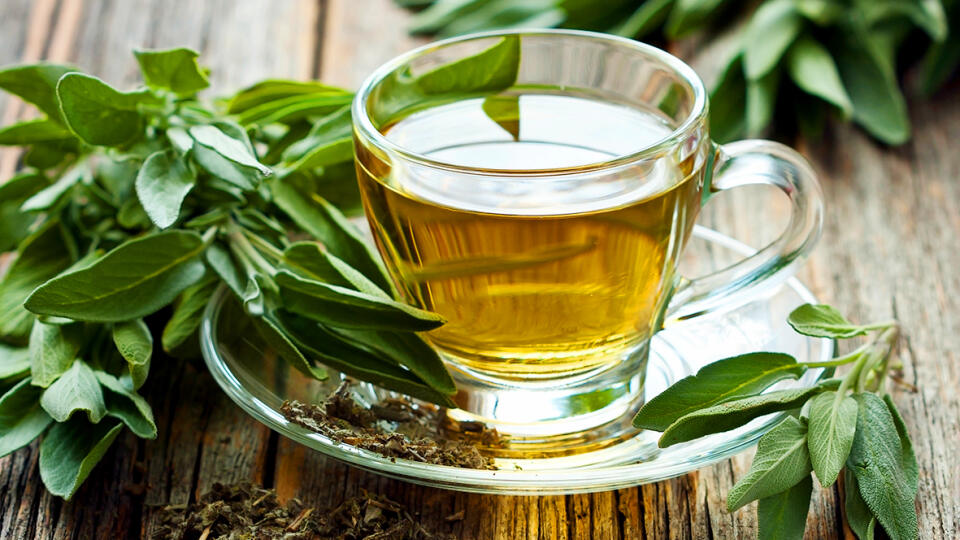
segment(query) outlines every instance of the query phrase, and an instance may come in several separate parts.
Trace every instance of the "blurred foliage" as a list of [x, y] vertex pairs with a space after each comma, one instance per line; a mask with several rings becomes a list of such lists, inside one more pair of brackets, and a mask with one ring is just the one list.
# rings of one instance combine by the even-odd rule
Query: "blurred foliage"
[[916, 93], [923, 98], [932, 95], [955, 74], [960, 57], [960, 0], [645, 0], [397, 0], [400, 5], [418, 10], [411, 23], [411, 33], [449, 36], [491, 29], [557, 27], [600, 31], [658, 43], [695, 36], [706, 46], [724, 30], [735, 32], [734, 42], [710, 91], [712, 103], [711, 128], [717, 141], [760, 135], [772, 126], [785, 130], [798, 129], [809, 137], [818, 137], [829, 114], [858, 124], [879, 141], [894, 145], [908, 141], [911, 129], [900, 81], [905, 69], [916, 66]]

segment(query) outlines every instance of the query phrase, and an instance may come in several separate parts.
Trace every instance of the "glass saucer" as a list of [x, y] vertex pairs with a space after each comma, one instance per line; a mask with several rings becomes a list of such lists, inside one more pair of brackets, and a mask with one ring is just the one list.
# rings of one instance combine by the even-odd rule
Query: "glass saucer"
[[[286, 437], [352, 465], [387, 476], [428, 486], [479, 493], [544, 495], [578, 493], [623, 488], [678, 476], [728, 458], [751, 446], [781, 417], [780, 413], [759, 418], [741, 428], [661, 449], [655, 444], [660, 433], [645, 431], [612, 446], [563, 457], [496, 460], [499, 470], [464, 469], [389, 458], [329, 438], [287, 421], [279, 410], [282, 403], [291, 398], [307, 403], [321, 402], [341, 382], [335, 371], [325, 382], [309, 379], [275, 358], [255, 333], [232, 331], [228, 316], [236, 303], [226, 301], [229, 292], [221, 288], [208, 305], [201, 328], [200, 341], [205, 361], [218, 384], [247, 413]], [[791, 278], [757, 293], [751, 300], [667, 327], [653, 338], [644, 394], [648, 400], [679, 379], [720, 358], [760, 350], [779, 351], [794, 355], [800, 361], [827, 361], [833, 356], [833, 344], [830, 340], [805, 337], [794, 332], [784, 321], [794, 307], [817, 299], [795, 278]], [[752, 248], [714, 231], [697, 226], [685, 256], [684, 275], [701, 275], [754, 252]], [[373, 403], [392, 394], [365, 383], [357, 386], [358, 398]], [[820, 370], [809, 370], [800, 380], [777, 383], [776, 390], [811, 384], [820, 376]]]

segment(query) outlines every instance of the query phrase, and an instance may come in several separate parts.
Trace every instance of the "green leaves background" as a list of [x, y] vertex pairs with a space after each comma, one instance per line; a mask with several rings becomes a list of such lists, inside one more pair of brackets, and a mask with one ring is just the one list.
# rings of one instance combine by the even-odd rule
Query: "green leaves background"
[[764, 0], [759, 2], [712, 0], [615, 0], [611, 1], [551, 0], [518, 3], [499, 0], [439, 0], [416, 2], [397, 0], [401, 5], [428, 6], [414, 15], [409, 31], [446, 36], [493, 29], [555, 26], [607, 32], [656, 43], [694, 36], [707, 41], [731, 26], [737, 35], [736, 44], [711, 91], [711, 132], [719, 142], [757, 136], [774, 124], [782, 128], [797, 127], [808, 136], [818, 136], [827, 115], [856, 122], [879, 141], [897, 145], [909, 139], [911, 128], [899, 79], [907, 67], [917, 66], [915, 90], [920, 94], [930, 96], [955, 73], [960, 60], [960, 3], [955, 0]]
[[[0, 283], [0, 414], [0, 457], [40, 438], [40, 476], [51, 493], [70, 499], [123, 428], [145, 439], [158, 435], [151, 408], [139, 393], [155, 363], [194, 353], [204, 306], [222, 283], [234, 292], [241, 316], [294, 368], [313, 378], [328, 376], [321, 363], [389, 388], [448, 406], [456, 389], [440, 358], [415, 332], [435, 328], [443, 319], [399, 302], [380, 259], [342, 212], [360, 209], [352, 161], [350, 92], [317, 83], [270, 80], [251, 86], [213, 108], [195, 96], [208, 85], [207, 72], [197, 64], [197, 53], [184, 48], [161, 51], [134, 51], [147, 87], [125, 92], [67, 66], [41, 64], [0, 69], [0, 87], [35, 104], [45, 116], [0, 128], [0, 144], [44, 149], [43, 163], [26, 158], [22, 171], [0, 187], [0, 247], [16, 252]], [[153, 354], [159, 344], [168, 355]]]

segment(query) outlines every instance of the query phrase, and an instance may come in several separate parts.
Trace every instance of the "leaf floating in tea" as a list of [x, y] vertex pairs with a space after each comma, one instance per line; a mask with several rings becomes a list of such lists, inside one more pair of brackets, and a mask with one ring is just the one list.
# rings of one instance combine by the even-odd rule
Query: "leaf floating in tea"
[[520, 141], [520, 119], [519, 96], [511, 95], [498, 95], [485, 98], [482, 105], [482, 109], [487, 116], [510, 134], [514, 141]]

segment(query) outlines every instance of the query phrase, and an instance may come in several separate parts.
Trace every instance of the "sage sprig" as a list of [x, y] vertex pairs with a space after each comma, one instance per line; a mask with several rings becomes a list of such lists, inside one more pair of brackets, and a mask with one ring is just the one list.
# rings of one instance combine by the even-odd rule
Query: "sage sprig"
[[[726, 495], [730, 512], [758, 499], [758, 537], [762, 539], [802, 539], [812, 491], [812, 472], [822, 487], [830, 487], [843, 473], [847, 521], [860, 540], [871, 539], [879, 526], [893, 539], [914, 539], [918, 535], [915, 502], [918, 479], [917, 465], [908, 431], [884, 385], [900, 326], [894, 321], [863, 325], [853, 324], [831, 306], [806, 304], [793, 311], [787, 320], [794, 330], [807, 336], [843, 339], [872, 334], [871, 340], [849, 353], [825, 362], [800, 362], [782, 353], [752, 353], [716, 361], [676, 383], [644, 405], [633, 420], [637, 427], [663, 432], [658, 443], [663, 447], [740, 427], [765, 414], [782, 411], [788, 414], [761, 438], [750, 470]], [[813, 385], [778, 390], [769, 388], [780, 381], [798, 378], [812, 368], [833, 371], [840, 366], [852, 366], [842, 377], [827, 377]]]
[[[42, 437], [39, 464], [42, 481], [53, 494], [70, 499], [124, 427], [147, 439], [158, 434], [151, 408], [139, 393], [154, 363], [195, 351], [196, 334], [205, 305], [223, 283], [238, 302], [237, 324], [257, 331], [282, 359], [309, 377], [326, 378], [324, 366], [448, 407], [456, 387], [436, 352], [415, 333], [443, 324], [442, 318], [399, 301], [379, 257], [344, 215], [359, 208], [353, 164], [349, 91], [317, 83], [274, 80], [259, 82], [212, 106], [196, 97], [208, 84], [208, 71], [197, 64], [197, 53], [186, 49], [134, 51], [146, 86], [126, 92], [68, 66], [38, 64], [0, 68], [0, 87], [36, 106], [42, 117], [0, 128], [0, 144], [24, 146], [23, 168], [0, 187], [0, 250], [16, 250], [0, 286], [0, 457]], [[158, 344], [169, 354], [158, 360], [153, 353]]]
[[412, 33], [433, 33], [446, 36], [503, 28], [560, 27], [600, 31], [644, 40], [678, 40], [695, 34], [710, 42], [719, 30], [733, 26], [736, 46], [727, 54], [711, 92], [711, 132], [720, 143], [762, 133], [774, 122], [781, 127], [796, 127], [809, 136], [819, 135], [827, 115], [856, 122], [875, 138], [887, 144], [900, 144], [909, 139], [911, 128], [899, 79], [905, 69], [918, 64], [916, 85], [922, 95], [931, 95], [955, 73], [960, 62], [960, 2], [953, 0], [766, 0], [760, 2], [705, 0], [622, 0], [610, 1], [548, 0], [520, 3], [501, 0], [396, 0], [402, 5], [427, 8], [415, 14], [409, 26]]

